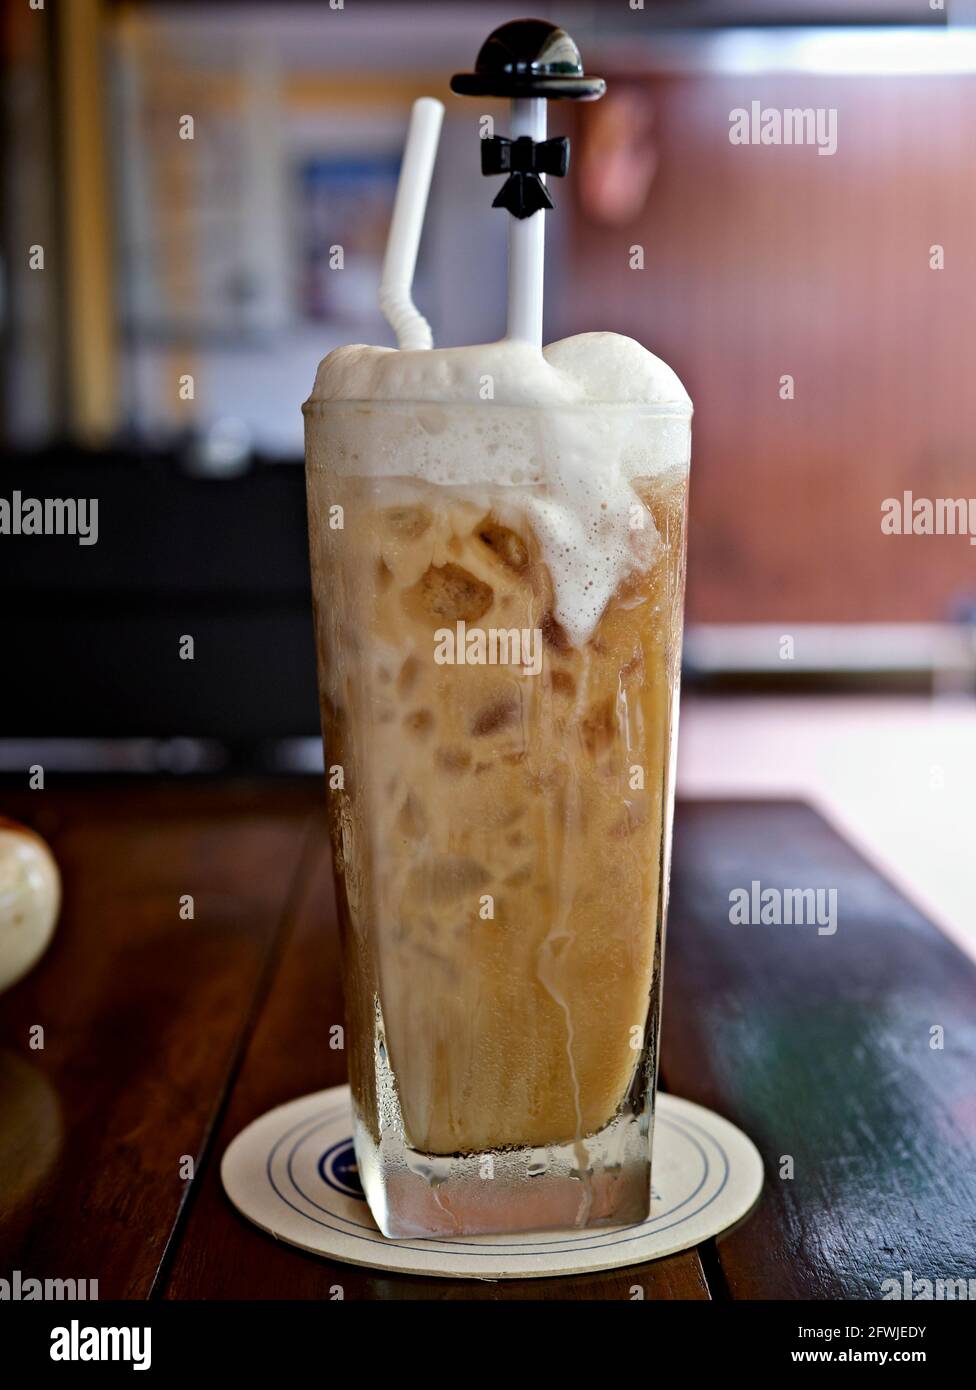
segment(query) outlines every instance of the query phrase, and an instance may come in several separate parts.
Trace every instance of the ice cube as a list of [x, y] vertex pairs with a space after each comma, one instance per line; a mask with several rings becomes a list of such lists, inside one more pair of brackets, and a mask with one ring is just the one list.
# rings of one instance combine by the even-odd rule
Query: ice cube
[[524, 541], [516, 532], [500, 523], [489, 513], [478, 525], [477, 532], [479, 538], [508, 568], [517, 573], [524, 571], [529, 563], [529, 553]]
[[481, 708], [475, 717], [470, 730], [474, 736], [484, 736], [496, 733], [514, 723], [520, 708], [520, 702], [516, 693], [508, 691], [492, 700]]
[[422, 863], [412, 870], [408, 881], [407, 890], [412, 906], [419, 902], [425, 901], [436, 904], [446, 904], [457, 900], [467, 894], [475, 894], [488, 880], [489, 876], [485, 868], [475, 860], [460, 855], [438, 855]]
[[423, 610], [429, 617], [439, 620], [472, 622], [483, 616], [491, 605], [494, 596], [493, 589], [461, 566], [449, 562], [441, 566], [430, 565], [413, 590]]
[[470, 751], [462, 747], [441, 747], [436, 750], [435, 759], [439, 767], [443, 770], [453, 774], [457, 774], [466, 770], [470, 767], [472, 759]]
[[550, 676], [550, 682], [553, 693], [557, 695], [564, 696], [571, 699], [575, 697], [576, 691], [576, 679], [571, 673], [558, 670], [554, 670]]
[[415, 683], [420, 667], [417, 659], [412, 653], [404, 661], [398, 674], [396, 684], [397, 692], [402, 696], [407, 695]]
[[580, 737], [588, 752], [594, 756], [607, 749], [613, 740], [616, 730], [615, 710], [613, 698], [609, 697], [590, 706], [580, 723]]
[[388, 532], [399, 540], [410, 541], [419, 539], [430, 527], [432, 518], [431, 513], [427, 507], [420, 505], [404, 505], [385, 509], [383, 513], [384, 525]]
[[420, 737], [427, 735], [432, 729], [434, 725], [434, 714], [428, 709], [422, 708], [409, 712], [404, 718], [404, 726], [410, 732]]

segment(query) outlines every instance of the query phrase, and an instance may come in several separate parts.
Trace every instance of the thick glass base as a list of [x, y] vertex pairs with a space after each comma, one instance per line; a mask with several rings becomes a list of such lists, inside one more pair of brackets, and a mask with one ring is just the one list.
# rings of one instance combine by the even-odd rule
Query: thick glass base
[[619, 1112], [602, 1130], [577, 1141], [541, 1147], [508, 1147], [481, 1153], [434, 1155], [419, 1152], [407, 1143], [394, 1081], [382, 1043], [377, 1047], [380, 1135], [378, 1143], [354, 1105], [354, 1142], [360, 1181], [376, 1223], [385, 1236], [422, 1238], [559, 1229], [574, 1229], [641, 1222], [650, 1214], [652, 1116], [646, 1088], [636, 1084]]
[[355, 1145], [360, 1179], [375, 1221], [385, 1236], [423, 1238], [530, 1230], [573, 1229], [640, 1222], [649, 1215], [650, 1195], [649, 1143], [634, 1117], [619, 1117], [599, 1133], [580, 1142], [541, 1149], [526, 1148], [445, 1157], [421, 1154], [402, 1143], [376, 1142], [357, 1119]]

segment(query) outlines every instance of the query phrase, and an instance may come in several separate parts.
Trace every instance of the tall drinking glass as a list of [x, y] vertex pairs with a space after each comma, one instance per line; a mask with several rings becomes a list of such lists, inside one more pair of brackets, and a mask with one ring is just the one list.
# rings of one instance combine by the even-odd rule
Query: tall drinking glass
[[315, 399], [305, 405], [308, 509], [320, 694], [336, 884], [343, 939], [348, 1054], [359, 1174], [374, 1217], [385, 1235], [400, 1237], [580, 1227], [642, 1220], [649, 1212], [653, 1120], [681, 641], [691, 406], [617, 404], [549, 406]]

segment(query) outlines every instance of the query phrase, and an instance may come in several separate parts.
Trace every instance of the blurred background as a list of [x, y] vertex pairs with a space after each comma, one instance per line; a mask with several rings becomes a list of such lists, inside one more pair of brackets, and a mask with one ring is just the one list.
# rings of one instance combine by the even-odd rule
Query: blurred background
[[[505, 221], [478, 169], [478, 117], [504, 107], [451, 96], [449, 74], [470, 68], [487, 32], [521, 11], [488, 3], [194, 3], [190, 0], [6, 0], [3, 17], [1, 497], [98, 497], [99, 543], [80, 547], [72, 537], [0, 535], [0, 771], [18, 787], [35, 761], [56, 775], [280, 773], [320, 769], [306, 549], [300, 408], [321, 357], [340, 342], [393, 342], [375, 299], [409, 105], [428, 92], [448, 107], [415, 290], [440, 346], [493, 339], [504, 332]], [[680, 789], [691, 795], [797, 793], [812, 799], [973, 952], [976, 948], [972, 887], [976, 761], [976, 552], [968, 535], [884, 535], [884, 500], [976, 496], [976, 0], [622, 0], [529, 7], [570, 30], [610, 94], [595, 106], [553, 105], [550, 131], [573, 137], [573, 165], [548, 221], [546, 339], [600, 328], [633, 335], [676, 368], [696, 402]], [[731, 144], [730, 112], [751, 106], [836, 110], [836, 153], [808, 145]], [[178, 661], [181, 635], [194, 636], [195, 660]]]

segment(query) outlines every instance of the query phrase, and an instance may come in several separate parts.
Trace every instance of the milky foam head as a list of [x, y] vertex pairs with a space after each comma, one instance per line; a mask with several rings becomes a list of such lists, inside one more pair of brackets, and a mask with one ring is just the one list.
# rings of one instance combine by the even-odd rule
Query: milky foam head
[[[518, 489], [511, 506], [523, 512], [536, 533], [553, 581], [556, 615], [573, 641], [580, 644], [590, 636], [615, 588], [628, 572], [653, 560], [654, 524], [630, 484], [633, 479], [688, 466], [691, 402], [675, 372], [631, 338], [595, 332], [562, 340], [542, 350], [514, 341], [447, 349], [406, 351], [357, 345], [336, 349], [320, 364], [311, 398], [305, 405], [309, 469], [376, 477], [403, 477], [470, 489]], [[634, 508], [644, 515], [644, 527], [634, 528]]]
[[548, 406], [563, 404], [625, 404], [670, 405], [690, 411], [691, 402], [675, 371], [631, 338], [611, 333], [587, 333], [555, 342], [541, 351], [529, 344], [511, 340], [446, 349], [404, 351], [356, 344], [335, 349], [320, 364], [309, 403], [341, 401], [426, 401], [440, 403], [484, 403], [487, 381], [495, 404]]

